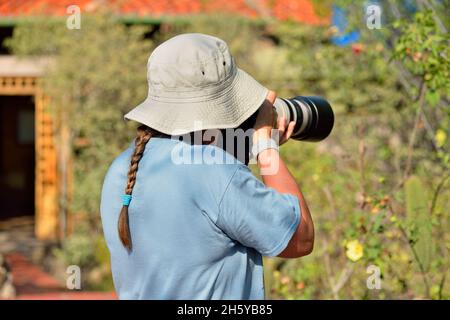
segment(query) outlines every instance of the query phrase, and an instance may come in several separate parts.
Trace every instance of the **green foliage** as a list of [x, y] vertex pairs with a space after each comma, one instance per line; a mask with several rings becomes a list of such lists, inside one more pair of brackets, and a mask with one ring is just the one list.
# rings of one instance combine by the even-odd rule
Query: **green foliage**
[[[224, 40], [228, 45], [239, 65], [244, 67], [252, 64], [252, 55], [247, 54], [253, 50], [257, 50], [258, 41], [262, 34], [263, 30], [260, 24], [256, 22], [234, 15], [226, 14], [197, 15], [187, 18], [181, 20], [176, 18], [167, 21], [167, 32], [158, 35], [157, 41], [162, 42], [178, 34], [185, 33], [191, 33], [200, 32], [216, 36]], [[227, 24], [227, 27], [223, 27]]]
[[316, 15], [326, 17], [330, 15], [332, 10], [331, 10], [333, 2], [333, 0], [313, 0], [310, 2], [312, 2], [314, 9], [314, 11]]
[[424, 12], [418, 12], [414, 18], [414, 23], [406, 23], [401, 21], [397, 21], [394, 26], [400, 29], [401, 35], [395, 45], [394, 54], [394, 58], [401, 59], [406, 67], [415, 75], [422, 77], [430, 91], [427, 97], [430, 103], [435, 104], [440, 100], [440, 95], [443, 95], [450, 99], [450, 74], [449, 39], [446, 32], [440, 31], [433, 16], [433, 12], [429, 10]]
[[62, 242], [62, 247], [54, 250], [55, 256], [66, 266], [72, 265], [76, 265], [82, 267], [92, 267], [95, 263], [95, 248], [92, 244], [92, 239], [86, 236], [85, 232], [78, 232]]
[[421, 182], [419, 178], [415, 176], [411, 176], [405, 183], [406, 210], [408, 222], [412, 231], [410, 237], [422, 268], [428, 272], [432, 258], [434, 244], [433, 244], [431, 220], [429, 214], [427, 194], [427, 191]]
[[[4, 43], [6, 47], [13, 51], [14, 54], [20, 56], [31, 56], [54, 55], [58, 53], [61, 46], [59, 43], [66, 33], [68, 29], [62, 28], [63, 21], [50, 20], [46, 17], [36, 17], [32, 20], [28, 20], [18, 27], [14, 29], [14, 34], [12, 38], [6, 39]], [[44, 31], [37, 36], [37, 30]]]
[[[376, 43], [365, 49], [364, 53], [356, 53], [346, 47], [342, 48], [334, 46], [329, 42], [325, 28], [310, 27], [302, 26], [292, 23], [282, 23], [275, 29], [275, 33], [280, 39], [283, 46], [288, 49], [291, 68], [295, 68], [297, 79], [287, 79], [292, 85], [286, 86], [282, 83], [280, 87], [291, 87], [290, 94], [298, 94], [300, 89], [302, 94], [326, 95], [338, 112], [343, 111], [347, 112], [376, 113], [386, 109], [398, 107], [402, 104], [404, 99], [402, 94], [399, 90], [394, 71], [385, 62], [382, 53], [384, 49], [380, 43]], [[296, 88], [292, 83], [298, 83]]]

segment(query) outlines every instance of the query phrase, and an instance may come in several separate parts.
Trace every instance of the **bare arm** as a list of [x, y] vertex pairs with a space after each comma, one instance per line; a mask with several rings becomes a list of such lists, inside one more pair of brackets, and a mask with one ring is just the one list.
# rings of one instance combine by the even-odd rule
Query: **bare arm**
[[[298, 185], [280, 156], [276, 150], [272, 149], [268, 149], [261, 152], [258, 157], [258, 164], [265, 185], [274, 189], [281, 193], [291, 194], [295, 196], [299, 199], [301, 211], [301, 220], [297, 229], [285, 249], [279, 256], [285, 258], [297, 258], [308, 254], [312, 252], [314, 243], [314, 225], [305, 199]], [[268, 95], [266, 100], [259, 113], [255, 128], [254, 140], [261, 138], [270, 138], [273, 120], [273, 110], [272, 105], [276, 97], [275, 93], [271, 91]], [[291, 122], [286, 128], [285, 120], [281, 118], [277, 125], [280, 132], [280, 145], [289, 139], [294, 127], [295, 123]], [[270, 170], [270, 174], [264, 174], [265, 170], [270, 167], [278, 169], [276, 171]]]
[[278, 172], [273, 175], [262, 175], [263, 181], [265, 185], [274, 189], [281, 193], [285, 193], [294, 195], [299, 199], [301, 211], [301, 220], [297, 229], [284, 251], [278, 256], [286, 258], [294, 258], [306, 255], [312, 252], [314, 241], [314, 225], [305, 199], [299, 187], [280, 156], [276, 150], [270, 149], [264, 151], [258, 156], [258, 164], [264, 163], [268, 160], [273, 161], [278, 161]]

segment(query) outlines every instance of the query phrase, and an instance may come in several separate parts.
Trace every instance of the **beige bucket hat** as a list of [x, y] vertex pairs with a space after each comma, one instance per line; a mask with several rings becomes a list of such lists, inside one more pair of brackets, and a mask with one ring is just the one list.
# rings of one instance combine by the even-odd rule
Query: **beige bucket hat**
[[254, 113], [261, 105], [266, 97], [268, 90], [244, 71], [237, 67], [226, 43], [221, 39], [208, 35], [196, 33], [189, 33], [176, 36], [164, 42], [153, 51], [148, 60], [147, 69], [147, 77], [149, 89], [147, 98], [123, 117], [127, 120], [133, 120], [169, 135], [179, 135], [194, 131], [215, 128], [220, 129], [237, 127]]

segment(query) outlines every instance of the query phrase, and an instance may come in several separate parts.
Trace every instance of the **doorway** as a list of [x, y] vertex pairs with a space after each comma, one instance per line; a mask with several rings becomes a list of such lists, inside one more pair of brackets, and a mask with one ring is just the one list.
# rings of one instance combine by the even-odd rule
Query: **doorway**
[[0, 220], [18, 217], [29, 216], [34, 216], [35, 212], [35, 109], [34, 96], [22, 96], [0, 95]]

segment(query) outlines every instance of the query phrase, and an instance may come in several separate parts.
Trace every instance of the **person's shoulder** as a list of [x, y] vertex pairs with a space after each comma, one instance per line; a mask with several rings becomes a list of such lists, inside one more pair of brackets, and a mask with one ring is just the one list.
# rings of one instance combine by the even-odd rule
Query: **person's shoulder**
[[113, 161], [111, 165], [112, 166], [118, 166], [122, 167], [124, 164], [129, 165], [131, 156], [133, 152], [133, 148], [130, 144], [127, 149], [123, 150]]
[[206, 167], [210, 167], [212, 171], [213, 170], [226, 176], [233, 175], [237, 170], [242, 169], [248, 169], [248, 167], [234, 156], [226, 151], [222, 148], [218, 146], [212, 145], [201, 145], [202, 151], [202, 162]]
[[213, 179], [213, 183], [218, 184], [219, 188], [219, 194], [223, 194], [229, 186], [232, 181], [235, 181], [238, 185], [240, 181], [251, 178], [251, 179], [256, 178], [253, 174], [251, 170], [247, 165], [240, 161], [231, 154], [216, 146], [205, 146], [204, 160], [208, 161], [208, 155], [211, 152], [217, 152], [216, 156], [213, 158], [217, 161], [212, 165], [205, 165], [204, 168], [209, 168], [204, 170], [206, 175], [212, 179]]
[[105, 199], [109, 199], [110, 196], [116, 192], [118, 184], [125, 179], [128, 172], [128, 168], [130, 164], [130, 161], [132, 152], [132, 148], [131, 144], [111, 161], [109, 165], [106, 170], [103, 180], [102, 192], [101, 199], [101, 207], [103, 208], [104, 205], [107, 205], [108, 201], [104, 201]]
[[[108, 168], [106, 175], [110, 175], [116, 172], [118, 172], [122, 173], [124, 170], [124, 168], [126, 168], [130, 165], [130, 161], [133, 150], [133, 145], [130, 143], [126, 149], [124, 150], [117, 156], [113, 159]], [[125, 172], [127, 171], [126, 169]]]

